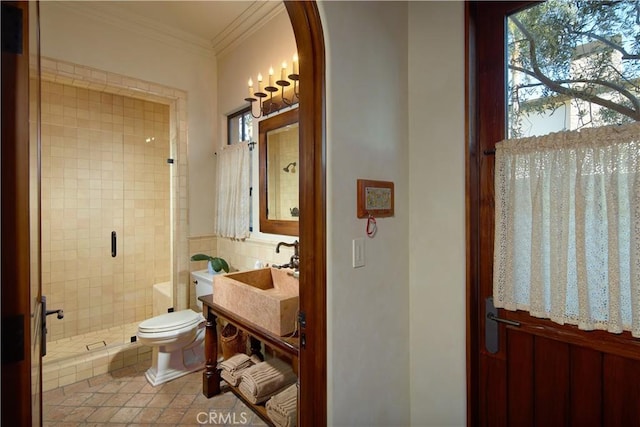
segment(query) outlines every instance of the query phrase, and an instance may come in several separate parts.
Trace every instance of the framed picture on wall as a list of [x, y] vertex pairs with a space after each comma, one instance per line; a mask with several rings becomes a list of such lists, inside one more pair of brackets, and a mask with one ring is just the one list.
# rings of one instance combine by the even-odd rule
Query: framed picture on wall
[[394, 182], [359, 179], [357, 181], [357, 218], [365, 218], [369, 216], [380, 217], [389, 217], [394, 215]]

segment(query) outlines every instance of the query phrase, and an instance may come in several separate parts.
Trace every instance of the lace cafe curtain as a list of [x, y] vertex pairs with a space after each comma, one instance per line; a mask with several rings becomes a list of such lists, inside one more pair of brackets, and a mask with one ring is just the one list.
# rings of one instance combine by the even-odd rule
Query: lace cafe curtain
[[250, 186], [249, 179], [249, 148], [247, 143], [239, 143], [225, 146], [218, 154], [217, 197], [217, 211], [215, 227], [216, 236], [242, 240], [249, 237], [250, 196], [249, 191]]
[[555, 322], [575, 325], [584, 330], [600, 329], [615, 333], [629, 330], [634, 337], [640, 336], [640, 122], [627, 125], [603, 127], [500, 142], [496, 147], [495, 187], [494, 300], [496, 306], [511, 310], [526, 310], [533, 316], [550, 319]]

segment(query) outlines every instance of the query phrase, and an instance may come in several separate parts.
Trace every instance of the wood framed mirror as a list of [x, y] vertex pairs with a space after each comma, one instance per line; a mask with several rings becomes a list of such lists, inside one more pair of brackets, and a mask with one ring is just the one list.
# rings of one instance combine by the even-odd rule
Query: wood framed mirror
[[299, 142], [298, 109], [296, 108], [265, 119], [259, 122], [259, 182], [260, 231], [264, 233], [278, 234], [295, 236], [299, 236], [299, 176], [298, 172], [299, 158]]

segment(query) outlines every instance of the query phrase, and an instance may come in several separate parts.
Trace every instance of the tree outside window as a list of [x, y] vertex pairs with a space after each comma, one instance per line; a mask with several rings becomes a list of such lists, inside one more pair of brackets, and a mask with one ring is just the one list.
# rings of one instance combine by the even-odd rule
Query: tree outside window
[[585, 1], [550, 0], [513, 15], [508, 19], [508, 134], [510, 138], [547, 134], [551, 132], [640, 121], [640, 2], [631, 0], [616, 1], [594, 0]]

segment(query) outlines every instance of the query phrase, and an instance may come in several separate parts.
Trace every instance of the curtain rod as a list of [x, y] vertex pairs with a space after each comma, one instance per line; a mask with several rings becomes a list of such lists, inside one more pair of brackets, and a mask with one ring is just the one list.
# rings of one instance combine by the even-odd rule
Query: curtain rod
[[[255, 141], [252, 141], [247, 143], [249, 147], [249, 151], [253, 151], [254, 147], [255, 147], [256, 143]], [[214, 152], [214, 154], [216, 157], [218, 153], [216, 152]]]

